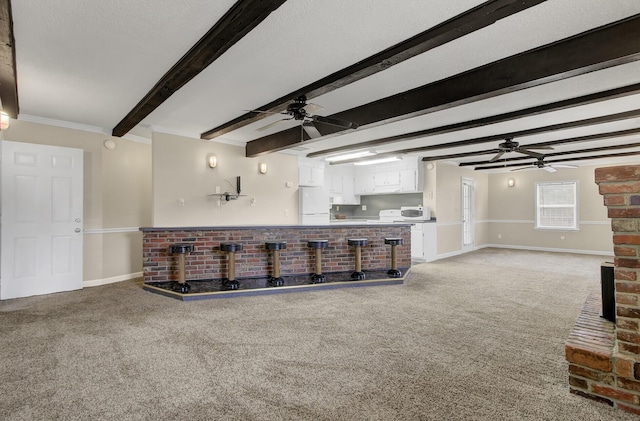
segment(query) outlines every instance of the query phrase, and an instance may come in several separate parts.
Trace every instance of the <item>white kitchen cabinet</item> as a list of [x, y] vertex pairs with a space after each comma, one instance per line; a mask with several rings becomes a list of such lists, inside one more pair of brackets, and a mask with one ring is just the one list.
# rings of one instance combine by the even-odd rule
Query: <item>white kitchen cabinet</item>
[[355, 193], [361, 195], [374, 194], [375, 186], [375, 180], [373, 174], [357, 174], [355, 180]]
[[360, 196], [356, 195], [354, 183], [354, 170], [352, 165], [336, 165], [334, 166], [328, 165], [325, 171], [325, 187], [329, 190], [331, 202], [333, 204], [343, 204], [347, 205], [360, 204]]
[[374, 174], [373, 178], [374, 180], [374, 193], [392, 193], [400, 191], [400, 171], [385, 171]]
[[323, 186], [325, 181], [324, 178], [324, 163], [320, 162], [310, 162], [301, 160], [299, 163], [299, 169], [298, 176], [299, 174], [298, 185], [301, 186]]
[[417, 169], [409, 169], [407, 170], [401, 170], [399, 175], [400, 177], [400, 192], [415, 192], [418, 190], [417, 185], [418, 185], [417, 180]]
[[402, 161], [381, 164], [373, 166], [364, 166], [356, 167], [355, 172], [355, 190], [356, 194], [365, 195], [403, 193], [414, 193], [422, 191], [423, 179], [422, 162], [416, 157], [405, 157]]

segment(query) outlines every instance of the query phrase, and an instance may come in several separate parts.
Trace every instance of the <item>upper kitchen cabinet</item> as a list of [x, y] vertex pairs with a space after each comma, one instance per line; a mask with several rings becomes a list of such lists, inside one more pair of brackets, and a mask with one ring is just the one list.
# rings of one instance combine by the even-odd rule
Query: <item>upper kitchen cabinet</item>
[[422, 162], [416, 157], [406, 158], [400, 161], [380, 164], [373, 166], [361, 166], [355, 167], [355, 194], [365, 195], [399, 193], [411, 193], [422, 192], [423, 186], [423, 179]]
[[299, 174], [298, 185], [300, 186], [323, 187], [325, 182], [325, 164], [322, 162], [300, 159], [299, 161], [298, 176]]
[[355, 171], [353, 165], [327, 165], [325, 172], [325, 186], [328, 186], [330, 198], [332, 204], [338, 204], [353, 205], [360, 204], [360, 197], [356, 195], [354, 185]]

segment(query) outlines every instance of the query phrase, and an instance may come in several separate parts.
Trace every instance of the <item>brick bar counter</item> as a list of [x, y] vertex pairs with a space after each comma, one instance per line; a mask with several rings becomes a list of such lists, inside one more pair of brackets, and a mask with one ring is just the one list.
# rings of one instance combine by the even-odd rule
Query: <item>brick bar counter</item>
[[[287, 288], [314, 287], [361, 286], [376, 284], [402, 283], [411, 265], [411, 224], [401, 223], [382, 224], [265, 226], [246, 226], [141, 228], [143, 235], [143, 272], [145, 289], [182, 299], [214, 298], [235, 293], [246, 294], [259, 291], [284, 292]], [[193, 287], [189, 293], [179, 294], [171, 291], [170, 284], [175, 284], [179, 278], [177, 255], [170, 253], [170, 246], [177, 244], [193, 245], [193, 249], [185, 255], [184, 269], [186, 281]], [[286, 242], [286, 249], [280, 251], [280, 273], [286, 284], [277, 288], [268, 288], [266, 282], [273, 270], [273, 261], [264, 243], [273, 241]], [[240, 287], [237, 291], [226, 291], [221, 283], [228, 275], [228, 255], [219, 248], [221, 243], [242, 243], [242, 250], [235, 253], [235, 279], [239, 281]], [[309, 281], [316, 268], [315, 250], [308, 247], [308, 240], [328, 240], [327, 247], [322, 250], [322, 269], [327, 278], [327, 284], [313, 284]], [[355, 252], [348, 244], [348, 238], [367, 238], [368, 244], [361, 249], [361, 269], [367, 276], [366, 281], [353, 281], [349, 278], [355, 267]], [[403, 238], [402, 244], [396, 247], [397, 266], [404, 276], [395, 280], [387, 279], [386, 272], [391, 266], [391, 247], [385, 243], [384, 238]]]

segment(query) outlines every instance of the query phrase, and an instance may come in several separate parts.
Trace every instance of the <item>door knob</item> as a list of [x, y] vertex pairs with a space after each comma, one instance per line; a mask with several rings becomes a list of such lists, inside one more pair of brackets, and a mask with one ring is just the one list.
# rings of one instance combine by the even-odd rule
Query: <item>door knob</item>
[[80, 223], [81, 221], [81, 219], [80, 218], [76, 218], [75, 221], [76, 223]]
[[81, 229], [80, 228], [76, 228], [74, 231], [77, 233], [80, 233], [81, 231]]

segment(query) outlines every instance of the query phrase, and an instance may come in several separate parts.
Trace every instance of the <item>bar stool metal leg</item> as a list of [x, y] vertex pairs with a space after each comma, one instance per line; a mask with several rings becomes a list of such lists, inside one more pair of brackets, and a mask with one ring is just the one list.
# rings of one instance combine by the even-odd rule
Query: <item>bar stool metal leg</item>
[[388, 276], [392, 278], [397, 278], [402, 277], [402, 272], [397, 269], [397, 263], [396, 246], [403, 244], [403, 238], [385, 238], [384, 240], [385, 244], [391, 245], [391, 269], [387, 271]]
[[361, 267], [361, 247], [368, 245], [368, 240], [363, 238], [358, 239], [348, 239], [348, 245], [355, 247], [355, 270], [351, 276], [351, 280], [363, 280], [367, 278]]
[[320, 283], [324, 283], [326, 280], [326, 276], [322, 272], [322, 249], [327, 247], [328, 243], [328, 240], [308, 240], [308, 247], [315, 249], [315, 273], [311, 277], [311, 281], [313, 284]]
[[178, 254], [178, 281], [172, 286], [172, 290], [176, 292], [184, 293], [188, 293], [191, 287], [186, 281], [185, 269], [186, 263], [186, 254], [193, 251], [193, 244], [174, 244], [169, 247], [169, 252], [172, 254]]
[[286, 249], [286, 242], [265, 242], [265, 248], [272, 251], [273, 255], [273, 275], [269, 278], [268, 283], [269, 286], [278, 287], [284, 285], [284, 279], [280, 275], [280, 249]]
[[239, 289], [239, 282], [235, 278], [235, 252], [243, 250], [242, 244], [236, 243], [222, 243], [220, 246], [221, 251], [226, 252], [228, 256], [228, 270], [227, 277], [222, 279], [222, 285], [224, 289], [229, 290], [235, 290]]

